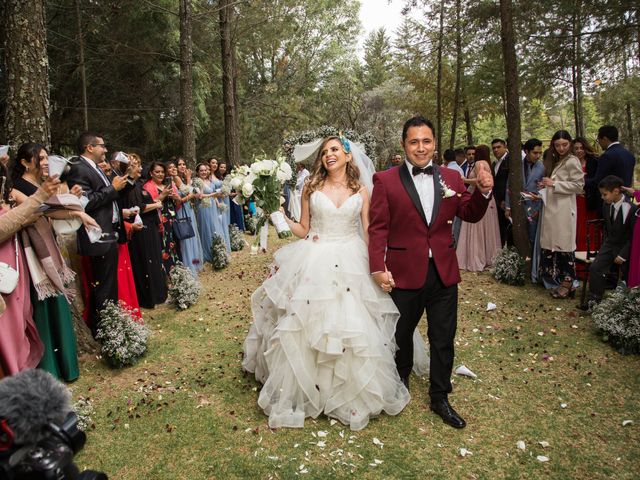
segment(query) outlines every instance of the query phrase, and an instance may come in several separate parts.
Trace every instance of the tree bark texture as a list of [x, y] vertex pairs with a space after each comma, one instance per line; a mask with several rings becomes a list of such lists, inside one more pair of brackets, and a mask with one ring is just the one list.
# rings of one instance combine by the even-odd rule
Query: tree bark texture
[[453, 110], [450, 141], [449, 144], [449, 148], [453, 149], [455, 145], [458, 114], [460, 99], [461, 82], [462, 72], [462, 50], [461, 27], [460, 17], [461, 9], [461, 0], [456, 0], [456, 80], [454, 93]]
[[84, 52], [84, 39], [82, 27], [81, 17], [80, 0], [76, 0], [75, 3], [78, 39], [79, 66], [80, 70], [82, 95], [82, 104], [84, 128], [85, 131], [89, 130], [88, 108], [86, 74], [86, 68]]
[[4, 122], [7, 142], [16, 146], [28, 141], [35, 141], [49, 147], [51, 142], [49, 84], [45, 13], [45, 0], [5, 0], [4, 63], [6, 75], [6, 92], [7, 96], [6, 111]]
[[234, 8], [234, 4], [232, 0], [221, 0], [219, 9], [223, 79], [223, 93], [225, 132], [225, 154], [228, 167], [240, 164], [239, 120], [238, 119], [237, 98], [235, 74], [236, 73], [235, 44], [233, 37], [233, 29], [235, 13]]
[[467, 145], [474, 145], [473, 136], [471, 117], [470, 111], [465, 97], [463, 95], [464, 114], [464, 118], [466, 130], [466, 139]]
[[583, 91], [582, 84], [582, 40], [581, 36], [582, 24], [581, 16], [582, 4], [582, 0], [576, 0], [573, 16], [573, 47], [572, 82], [574, 113], [574, 120], [576, 136], [584, 137]]
[[501, 39], [503, 54], [506, 102], [506, 118], [508, 137], [507, 141], [510, 154], [509, 177], [509, 185], [514, 244], [519, 253], [525, 258], [529, 256], [529, 244], [524, 209], [520, 201], [520, 193], [522, 189], [521, 146], [521, 131], [519, 97], [518, 72], [513, 24], [512, 0], [500, 0], [501, 28]]
[[192, 168], [196, 165], [196, 140], [194, 116], [193, 83], [193, 54], [192, 33], [191, 0], [180, 0], [179, 12], [180, 22], [180, 93], [181, 109], [182, 131], [182, 155], [189, 166]]
[[437, 125], [437, 131], [436, 133], [437, 139], [438, 163], [442, 163], [442, 156], [443, 154], [442, 145], [442, 66], [444, 31], [444, 6], [445, 0], [441, 0], [440, 6], [439, 29], [437, 55], [437, 84], [436, 88], [437, 104], [437, 117], [436, 121]]

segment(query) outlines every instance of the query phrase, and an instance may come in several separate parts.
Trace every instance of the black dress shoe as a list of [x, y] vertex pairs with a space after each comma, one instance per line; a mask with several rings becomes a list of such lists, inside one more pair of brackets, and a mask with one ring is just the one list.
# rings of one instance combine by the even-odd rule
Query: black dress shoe
[[581, 303], [577, 305], [576, 304], [576, 308], [585, 312], [590, 310], [589, 304], [586, 301], [585, 303]]
[[430, 403], [430, 409], [442, 418], [443, 422], [455, 428], [461, 429], [465, 427], [466, 423], [464, 419], [456, 412], [446, 399], [436, 400]]
[[409, 377], [400, 377], [402, 382], [409, 391]]

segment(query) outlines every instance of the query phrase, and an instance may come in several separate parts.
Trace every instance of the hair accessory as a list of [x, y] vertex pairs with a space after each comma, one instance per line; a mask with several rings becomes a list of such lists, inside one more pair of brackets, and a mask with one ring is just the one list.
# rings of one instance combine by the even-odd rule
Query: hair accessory
[[348, 139], [344, 136], [342, 132], [339, 133], [339, 138], [343, 146], [344, 151], [348, 154], [351, 153], [351, 145]]

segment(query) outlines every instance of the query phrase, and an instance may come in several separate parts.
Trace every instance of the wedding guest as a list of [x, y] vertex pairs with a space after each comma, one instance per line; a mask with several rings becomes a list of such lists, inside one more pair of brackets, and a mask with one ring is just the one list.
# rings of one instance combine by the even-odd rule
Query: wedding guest
[[[78, 157], [71, 165], [70, 170], [66, 177], [69, 186], [79, 185], [88, 201], [84, 210], [94, 218], [99, 226], [96, 230], [79, 229], [77, 235], [78, 253], [88, 258], [92, 279], [89, 297], [89, 315], [88, 323], [95, 335], [99, 320], [99, 314], [107, 301], [118, 302], [117, 272], [118, 258], [118, 249], [116, 241], [124, 232], [122, 213], [117, 201], [120, 196], [126, 194], [132, 187], [133, 183], [127, 181], [127, 176], [115, 176], [111, 182], [96, 165], [106, 159], [107, 148], [102, 137], [94, 132], [84, 132], [78, 137], [77, 144]], [[89, 238], [89, 231], [97, 232], [99, 242]]]
[[610, 125], [604, 125], [598, 130], [597, 139], [599, 144], [604, 151], [598, 160], [598, 165], [595, 175], [587, 180], [587, 187], [596, 187], [603, 178], [608, 175], [615, 175], [622, 178], [625, 186], [632, 187], [634, 169], [636, 161], [634, 155], [621, 144], [619, 140], [619, 133], [617, 127]]
[[212, 202], [214, 203], [217, 213], [214, 217], [214, 226], [215, 232], [219, 234], [223, 239], [225, 245], [228, 252], [230, 252], [230, 240], [228, 227], [230, 219], [227, 217], [228, 211], [228, 197], [222, 190], [222, 181], [218, 176], [218, 162], [213, 159], [210, 161], [211, 175], [211, 182], [214, 193]]
[[[636, 209], [635, 216], [636, 216], [634, 229], [632, 235], [630, 252], [629, 257], [629, 270], [627, 284], [628, 288], [632, 288], [640, 286], [640, 220], [636, 217], [640, 216], [640, 208]], [[632, 198], [635, 199], [636, 204], [640, 204], [640, 190], [635, 190], [628, 187], [622, 187], [623, 191]]]
[[230, 217], [231, 213], [229, 191], [225, 191], [224, 180], [227, 167], [225, 162], [219, 162], [218, 169], [214, 172], [215, 180], [215, 184], [219, 190], [218, 207], [221, 214], [222, 226], [223, 232], [226, 232], [228, 237], [229, 226], [231, 221]]
[[443, 155], [444, 161], [444, 165], [448, 168], [453, 170], [459, 173], [461, 177], [465, 177], [464, 172], [458, 163], [456, 156], [456, 152], [452, 149], [446, 149]]
[[243, 210], [243, 206], [233, 201], [237, 194], [236, 190], [232, 190], [230, 194], [230, 223], [236, 225], [240, 231], [244, 231], [245, 229], [244, 217]]
[[[187, 168], [186, 161], [182, 158], [177, 158], [175, 173], [173, 180], [178, 190], [182, 207], [178, 213], [178, 218], [188, 218], [194, 231], [195, 235], [190, 238], [181, 240], [181, 260], [184, 265], [191, 269], [195, 276], [204, 267], [202, 246], [195, 213], [190, 202], [196, 198], [191, 181], [192, 174], [191, 170]], [[170, 172], [174, 173], [173, 168]]]
[[[501, 247], [497, 208], [495, 201], [491, 199], [484, 215], [481, 220], [475, 223], [462, 222], [456, 253], [460, 269], [471, 271], [482, 271], [491, 266]], [[490, 162], [490, 153], [488, 145], [478, 145], [474, 150], [475, 159]], [[468, 178], [470, 185], [468, 189], [472, 194], [475, 190], [476, 174], [475, 169], [471, 169]]]
[[462, 177], [465, 179], [469, 172], [469, 163], [466, 157], [465, 150], [461, 148], [454, 149], [455, 154], [455, 158], [456, 162], [462, 171]]
[[492, 172], [494, 176], [495, 186], [493, 191], [495, 200], [498, 208], [498, 218], [500, 230], [500, 234], [501, 246], [507, 244], [511, 245], [513, 243], [511, 237], [510, 221], [506, 217], [506, 200], [509, 173], [510, 163], [510, 155], [507, 149], [506, 142], [502, 139], [496, 138], [492, 140], [491, 146], [495, 160], [492, 166]]
[[180, 203], [180, 198], [173, 184], [171, 177], [167, 175], [167, 167], [162, 163], [155, 161], [150, 164], [149, 171], [150, 177], [143, 187], [151, 196], [154, 201], [160, 201], [162, 204], [162, 209], [158, 211], [160, 216], [160, 231], [162, 242], [162, 258], [166, 275], [168, 276], [176, 262], [179, 261], [179, 246], [173, 235], [172, 224], [176, 214], [176, 203]]
[[[79, 375], [76, 339], [69, 302], [74, 294], [67, 287], [76, 275], [65, 264], [55, 239], [52, 228], [47, 218], [41, 217], [33, 224], [25, 227], [20, 234], [28, 261], [28, 267], [21, 272], [29, 271], [31, 281], [31, 302], [33, 306], [33, 317], [41, 340], [44, 346], [43, 355], [38, 367], [65, 381], [75, 381]], [[26, 143], [20, 146], [13, 162], [10, 166], [10, 171], [13, 187], [11, 194], [18, 204], [26, 201], [28, 197], [35, 194], [41, 186], [44, 177], [48, 176], [48, 153], [42, 145], [35, 143]], [[94, 226], [95, 222], [82, 212], [87, 225]]]
[[589, 295], [587, 301], [577, 306], [582, 310], [587, 310], [601, 301], [604, 294], [606, 283], [606, 275], [614, 264], [626, 271], [629, 264], [632, 231], [633, 233], [637, 207], [627, 201], [623, 187], [623, 179], [612, 175], [600, 180], [599, 187], [604, 204], [603, 208], [604, 228], [604, 240], [593, 262], [589, 268]]
[[602, 203], [597, 185], [590, 184], [591, 179], [595, 177], [598, 163], [598, 157], [586, 139], [582, 137], [576, 137], [574, 140], [573, 151], [574, 155], [578, 158], [585, 176], [585, 183], [584, 192], [576, 197], [577, 205], [577, 216], [576, 247], [577, 251], [587, 251], [587, 221], [600, 218], [602, 207]]
[[33, 195], [29, 196], [18, 206], [12, 209], [8, 207], [11, 188], [8, 173], [4, 164], [0, 164], [0, 260], [18, 272], [18, 282], [12, 292], [0, 295], [0, 323], [2, 330], [0, 337], [0, 378], [4, 375], [12, 375], [28, 368], [35, 368], [41, 361], [45, 349], [33, 318], [33, 309], [29, 293], [30, 279], [24, 251], [18, 239], [20, 230], [26, 225], [33, 224], [42, 214], [38, 212], [43, 202], [56, 192], [60, 184], [59, 178], [49, 178], [43, 182]]
[[196, 174], [198, 178], [194, 180], [194, 185], [197, 189], [197, 216], [200, 238], [203, 251], [203, 257], [205, 261], [212, 262], [212, 245], [215, 232], [215, 219], [219, 216], [218, 211], [215, 205], [215, 195], [213, 183], [211, 181], [210, 167], [206, 163], [201, 163], [196, 166]]
[[[125, 196], [124, 203], [126, 208], [138, 207], [140, 211], [139, 215], [142, 222], [142, 229], [132, 231], [129, 247], [134, 280], [139, 304], [142, 308], [152, 309], [156, 305], [164, 303], [167, 297], [167, 283], [162, 260], [162, 240], [160, 232], [160, 217], [158, 212], [162, 210], [163, 205], [161, 200], [154, 200], [149, 192], [142, 187], [146, 180], [139, 176], [134, 186]], [[142, 166], [142, 161], [137, 154], [129, 154], [131, 173], [141, 174]]]
[[583, 192], [584, 174], [579, 160], [571, 153], [572, 143], [571, 135], [565, 130], [559, 130], [552, 136], [550, 148], [544, 161], [545, 174], [540, 183], [540, 193], [547, 196], [541, 211], [539, 241], [540, 247], [539, 278], [554, 298], [566, 298], [574, 296], [575, 292], [574, 282], [576, 278], [575, 261], [576, 239], [576, 195]]

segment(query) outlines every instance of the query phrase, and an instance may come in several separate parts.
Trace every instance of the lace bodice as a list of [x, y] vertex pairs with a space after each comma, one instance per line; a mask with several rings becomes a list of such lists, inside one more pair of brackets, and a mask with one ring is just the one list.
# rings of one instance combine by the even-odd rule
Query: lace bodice
[[339, 208], [334, 205], [327, 195], [320, 191], [314, 191], [310, 198], [310, 212], [311, 216], [309, 237], [317, 235], [320, 240], [336, 240], [345, 239], [349, 237], [359, 235], [361, 228], [360, 214], [362, 207], [362, 196], [358, 193], [354, 194], [347, 199]]

